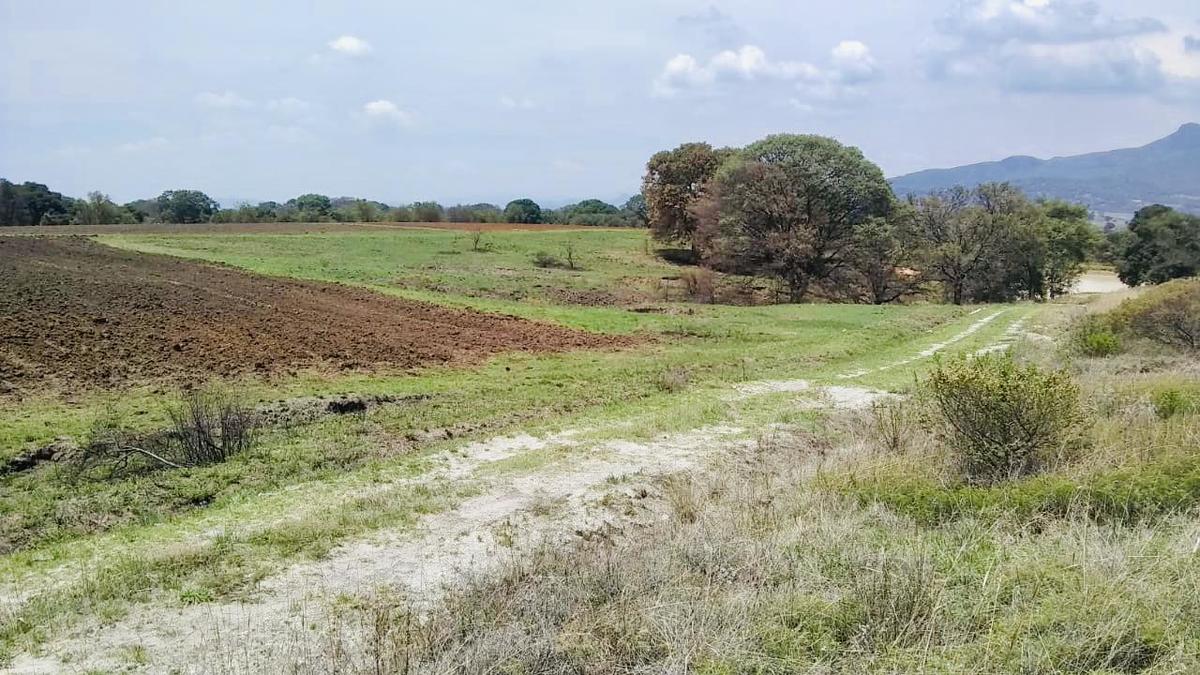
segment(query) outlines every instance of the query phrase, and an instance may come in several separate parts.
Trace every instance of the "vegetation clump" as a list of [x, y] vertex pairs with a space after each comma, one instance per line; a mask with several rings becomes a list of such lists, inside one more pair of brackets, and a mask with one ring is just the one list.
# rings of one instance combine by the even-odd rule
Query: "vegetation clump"
[[1177, 279], [1163, 284], [1137, 297], [1123, 302], [1110, 316], [1113, 323], [1131, 334], [1172, 347], [1193, 351], [1200, 350], [1200, 279]]
[[936, 403], [937, 421], [944, 436], [956, 453], [956, 462], [962, 475], [972, 483], [989, 484], [1035, 474], [1055, 465], [1079, 445], [1084, 420], [1078, 387], [1066, 372], [1046, 371], [1034, 365], [1019, 366], [1009, 354], [987, 354], [971, 358], [962, 358], [938, 364], [926, 381], [928, 392]]

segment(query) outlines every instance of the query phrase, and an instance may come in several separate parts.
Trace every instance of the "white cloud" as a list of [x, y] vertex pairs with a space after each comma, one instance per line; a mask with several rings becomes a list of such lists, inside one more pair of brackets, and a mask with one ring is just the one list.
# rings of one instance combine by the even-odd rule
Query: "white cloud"
[[413, 124], [412, 114], [402, 109], [392, 101], [381, 99], [365, 103], [362, 111], [368, 120], [387, 123], [407, 127]]
[[1071, 0], [965, 0], [936, 24], [939, 30], [954, 41], [950, 46], [927, 54], [928, 70], [933, 78], [970, 79], [1015, 91], [1175, 95], [1171, 92], [1194, 89], [1200, 81], [1191, 75], [1178, 41], [1163, 22], [1151, 17], [1126, 18], [1106, 15], [1095, 2]]
[[676, 22], [687, 29], [699, 31], [713, 46], [723, 46], [731, 44], [737, 44], [744, 39], [745, 32], [736, 21], [713, 5], [709, 5], [706, 9], [677, 17]]
[[946, 16], [937, 23], [937, 27], [944, 33], [960, 36], [977, 44], [981, 42], [1002, 43], [1012, 40], [1041, 43], [1060, 44], [1118, 38], [1165, 31], [1167, 27], [1160, 21], [1150, 17], [1123, 18], [1104, 15], [1094, 1], [1056, 0], [967, 0], [961, 2]]
[[342, 35], [333, 40], [328, 43], [328, 47], [334, 51], [348, 56], [355, 57], [364, 56], [372, 51], [371, 45], [366, 41], [358, 37], [351, 35]]
[[232, 91], [227, 90], [223, 92], [203, 92], [196, 95], [195, 101], [201, 105], [208, 107], [219, 109], [244, 109], [252, 107], [253, 103]]
[[768, 81], [792, 83], [806, 93], [824, 98], [836, 98], [851, 91], [852, 86], [876, 78], [880, 71], [867, 46], [859, 41], [843, 41], [831, 50], [829, 67], [822, 68], [806, 62], [771, 59], [761, 47], [747, 44], [736, 50], [720, 51], [703, 64], [690, 54], [679, 54], [669, 59], [654, 84], [654, 92], [661, 96], [672, 96], [684, 90], [709, 90], [724, 83]]

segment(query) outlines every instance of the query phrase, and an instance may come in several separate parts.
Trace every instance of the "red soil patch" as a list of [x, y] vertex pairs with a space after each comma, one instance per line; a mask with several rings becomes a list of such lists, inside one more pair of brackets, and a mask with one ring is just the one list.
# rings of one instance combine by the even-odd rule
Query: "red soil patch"
[[446, 308], [337, 285], [273, 278], [176, 258], [123, 251], [77, 237], [0, 237], [0, 392], [75, 386], [117, 386], [159, 380], [191, 381], [250, 373], [288, 372], [300, 368], [348, 370], [379, 367], [403, 369], [432, 364], [471, 362], [508, 350], [539, 352], [628, 344], [628, 339], [603, 336], [507, 316]]

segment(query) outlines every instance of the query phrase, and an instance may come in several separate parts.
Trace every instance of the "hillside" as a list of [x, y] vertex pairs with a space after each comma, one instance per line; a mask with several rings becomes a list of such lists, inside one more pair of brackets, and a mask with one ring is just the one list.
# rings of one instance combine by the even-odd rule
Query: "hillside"
[[1191, 123], [1181, 126], [1174, 134], [1140, 147], [1054, 158], [1046, 160], [1025, 156], [1015, 156], [999, 161], [979, 163], [955, 168], [926, 170], [890, 179], [897, 194], [920, 194], [957, 185], [972, 186], [982, 182], [1003, 181], [1014, 183], [1032, 195], [1059, 198], [1086, 204], [1096, 213], [1126, 217], [1148, 203], [1159, 203], [1200, 214], [1200, 124]]

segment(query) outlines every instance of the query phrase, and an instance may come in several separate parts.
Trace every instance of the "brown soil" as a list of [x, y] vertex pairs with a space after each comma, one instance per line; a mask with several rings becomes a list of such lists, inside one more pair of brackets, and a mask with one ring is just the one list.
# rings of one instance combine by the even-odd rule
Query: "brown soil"
[[356, 232], [398, 229], [434, 229], [460, 231], [543, 231], [597, 229], [593, 227], [551, 224], [475, 223], [396, 223], [392, 222], [347, 223], [213, 223], [179, 224], [154, 223], [134, 224], [41, 226], [0, 227], [0, 236], [17, 235], [52, 236], [128, 234], [300, 234], [335, 232]]
[[250, 373], [270, 374], [304, 368], [347, 370], [377, 367], [404, 369], [426, 365], [473, 362], [510, 349], [539, 352], [626, 344], [628, 339], [603, 336], [506, 316], [446, 308], [337, 285], [272, 278], [182, 259], [123, 251], [77, 237], [0, 237], [0, 393], [82, 386], [116, 386], [166, 380], [187, 382]]

